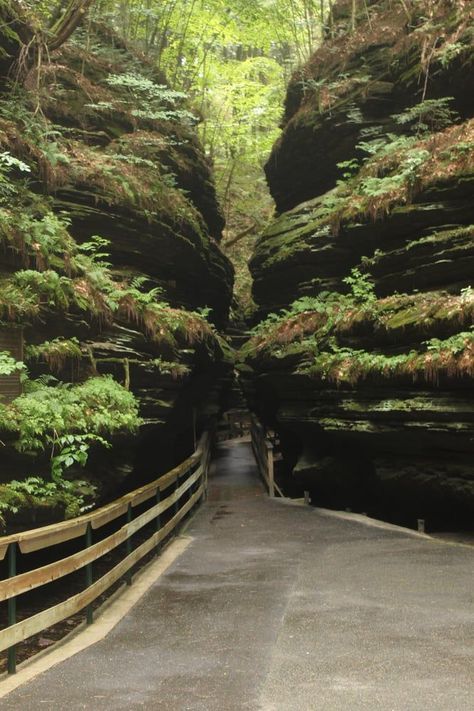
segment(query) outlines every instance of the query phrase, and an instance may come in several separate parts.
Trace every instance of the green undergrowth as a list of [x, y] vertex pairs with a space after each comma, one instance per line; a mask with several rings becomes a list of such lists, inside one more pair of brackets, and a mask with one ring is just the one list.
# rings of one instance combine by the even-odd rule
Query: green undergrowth
[[24, 268], [0, 277], [0, 320], [11, 323], [34, 322], [51, 312], [76, 313], [102, 325], [111, 324], [114, 320], [138, 327], [157, 343], [162, 342], [176, 351], [181, 343], [194, 343], [214, 340], [215, 334], [204, 315], [172, 307], [165, 301], [160, 288], [147, 289], [145, 277], [119, 278], [114, 276], [108, 261], [108, 242], [97, 236], [79, 246], [68, 233], [69, 221], [64, 215], [58, 216], [49, 210], [46, 202], [40, 205], [43, 214], [38, 215], [39, 209], [37, 203], [33, 202], [29, 212], [25, 210], [23, 215], [14, 208], [0, 207], [0, 240], [12, 253], [14, 258], [35, 268]]
[[[350, 294], [329, 293], [314, 297], [303, 297], [278, 314], [272, 314], [254, 329], [252, 336], [242, 349], [241, 357], [258, 368], [290, 357], [300, 373], [338, 383], [343, 382], [354, 384], [368, 376], [389, 377], [408, 375], [434, 382], [441, 372], [452, 378], [472, 374], [474, 334], [470, 331], [474, 318], [474, 293], [471, 288], [463, 289], [459, 295], [437, 292], [403, 295], [396, 294], [377, 301], [369, 277], [354, 269], [346, 281], [351, 290]], [[371, 341], [375, 350], [369, 351], [348, 345], [358, 341]], [[397, 351], [392, 355], [383, 353], [384, 349]], [[432, 337], [439, 331], [440, 338]], [[418, 342], [416, 349], [411, 345]]]
[[[89, 196], [93, 190], [95, 202], [101, 202], [107, 206], [139, 213], [150, 223], [163, 221], [195, 233], [206, 249], [208, 239], [202, 218], [179, 185], [176, 176], [160, 159], [154, 160], [143, 157], [144, 152], [138, 136], [133, 134], [121, 137], [109, 144], [107, 148], [91, 146], [70, 136], [60, 127], [52, 126], [44, 116], [32, 120], [29, 113], [27, 121], [31, 122], [30, 131], [25, 131], [20, 122], [2, 119], [0, 100], [0, 152], [3, 147], [6, 158], [16, 163], [4, 165], [0, 161], [0, 197], [6, 201], [16, 196], [24, 200], [28, 181], [38, 180], [49, 193], [72, 188]], [[154, 138], [167, 150], [169, 138], [159, 134]], [[55, 237], [59, 237], [57, 228], [51, 224]], [[10, 229], [4, 217], [5, 231]], [[25, 228], [28, 215], [22, 221]], [[44, 231], [49, 225], [39, 227]]]
[[[121, 385], [108, 376], [90, 378], [83, 383], [75, 384], [57, 382], [53, 385], [46, 384], [40, 379], [36, 381], [27, 381], [25, 388], [26, 392], [9, 404], [0, 404], [0, 430], [15, 434], [15, 448], [20, 452], [32, 453], [46, 451], [57, 446], [61, 439], [70, 435], [108, 437], [121, 432], [135, 432], [139, 426], [138, 407], [135, 397]], [[66, 439], [63, 444], [69, 444]]]
[[8, 352], [2, 351], [0, 354], [0, 376], [8, 376], [14, 374], [20, 373], [20, 374], [24, 371], [25, 367], [24, 363], [16, 360]]
[[[28, 197], [21, 210], [14, 197], [11, 205], [0, 204], [0, 240], [10, 256], [11, 264], [20, 267], [15, 271], [4, 271], [0, 278], [0, 319], [3, 326], [29, 326], [40, 331], [45, 320], [52, 322], [62, 315], [66, 319], [77, 316], [79, 325], [87, 322], [97, 331], [119, 323], [141, 332], [153, 342], [156, 357], [148, 362], [162, 374], [178, 380], [189, 374], [192, 367], [179, 361], [196, 347], [205, 346], [211, 358], [217, 358], [222, 350], [221, 342], [212, 325], [208, 322], [209, 310], [192, 312], [170, 306], [159, 287], [149, 287], [146, 277], [130, 277], [114, 271], [108, 260], [108, 242], [97, 236], [79, 246], [71, 236], [67, 216], [52, 213], [47, 198], [35, 198], [25, 186], [21, 192]], [[129, 363], [124, 360], [125, 388], [108, 376], [94, 377], [78, 384], [62, 383], [47, 375], [35, 381], [25, 380], [25, 366], [4, 353], [0, 353], [0, 375], [21, 374], [26, 392], [9, 404], [0, 404], [0, 428], [8, 446], [27, 456], [30, 463], [24, 474], [32, 474], [23, 482], [0, 485], [0, 525], [28, 525], [77, 515], [85, 504], [94, 498], [92, 494], [85, 497], [80, 493], [88, 487], [76, 481], [77, 472], [87, 466], [91, 450], [109, 448], [115, 435], [135, 433], [141, 422], [138, 413], [138, 402], [129, 389]], [[83, 378], [83, 370], [94, 373], [96, 365], [92, 351], [77, 338], [58, 337], [38, 344], [26, 343], [25, 360], [30, 367], [34, 364], [45, 365], [48, 371], [63, 374], [66, 363]]]
[[442, 375], [448, 378], [472, 377], [474, 373], [474, 332], [461, 332], [448, 339], [431, 339], [424, 344], [425, 352], [413, 350], [406, 354], [392, 355], [392, 356], [350, 348], [341, 348], [334, 345], [331, 352], [317, 353], [312, 360], [307, 360], [299, 367], [298, 372], [320, 380], [334, 383], [338, 385], [345, 384], [354, 385], [366, 379], [379, 379], [388, 380], [399, 377], [410, 378], [413, 382], [422, 381], [437, 385]]
[[439, 325], [456, 330], [463, 326], [469, 326], [474, 318], [474, 291], [470, 288], [465, 289], [458, 295], [452, 295], [445, 292], [431, 292], [409, 295], [397, 294], [378, 300], [371, 294], [369, 278], [354, 269], [350, 281], [356, 281], [351, 294], [328, 293], [315, 297], [304, 297], [294, 302], [290, 308], [277, 314], [272, 314], [254, 329], [252, 337], [245, 347], [250, 352], [268, 351], [312, 335], [322, 338], [332, 334], [356, 335], [365, 333], [375, 337], [382, 333], [396, 343], [404, 329], [414, 328], [421, 336]]
[[[399, 75], [403, 81], [416, 87], [420, 79], [427, 71], [433, 74], [443, 73], [455, 60], [467, 63], [472, 55], [473, 35], [471, 18], [463, 3], [438, 2], [434, 3], [429, 0], [404, 0], [398, 3], [387, 1], [360, 5], [355, 28], [351, 22], [349, 14], [340, 16], [338, 26], [332, 29], [333, 36], [322, 43], [306, 65], [294, 74], [290, 87], [291, 100], [287, 106], [287, 121], [296, 113], [300, 119], [309, 111], [319, 114], [334, 111], [338, 106], [351, 103], [363, 94], [376, 96], [388, 90], [380, 79], [384, 77], [384, 67]], [[380, 30], [383, 26], [383, 43], [380, 42]]]
[[[197, 122], [197, 116], [190, 110], [188, 94], [174, 90], [164, 82], [164, 77], [159, 75], [153, 63], [141, 55], [115, 47], [112, 36], [107, 41], [103, 32], [95, 33], [92, 27], [86, 32], [78, 29], [66, 46], [62, 47], [56, 60], [46, 67], [40, 91], [42, 104], [46, 113], [62, 119], [67, 123], [78, 123], [85, 128], [95, 128], [101, 125], [109, 132], [120, 131], [125, 127], [132, 130], [143, 128], [156, 131], [173, 129], [177, 134], [187, 135]], [[49, 90], [51, 75], [55, 78], [53, 91]]]
[[399, 136], [391, 135], [364, 143], [363, 148], [368, 155], [365, 161], [350, 161], [351, 166], [344, 164], [346, 175], [335, 188], [322, 197], [312, 201], [277, 219], [264, 235], [257, 247], [256, 257], [267, 268], [289, 261], [323, 239], [337, 237], [348, 227], [360, 223], [385, 219], [394, 208], [411, 204], [416, 197], [436, 184], [447, 184], [465, 176], [471, 176], [474, 171], [474, 119], [459, 125], [455, 125], [440, 131], [420, 136]]
[[30, 526], [37, 525], [45, 521], [69, 519], [79, 516], [83, 511], [88, 502], [94, 494], [94, 486], [84, 480], [63, 480], [59, 482], [49, 481], [41, 477], [34, 476], [21, 480], [13, 480], [7, 484], [0, 484], [0, 530], [4, 530], [8, 524], [21, 522]]
[[149, 223], [164, 221], [176, 226], [191, 229], [200, 237], [206, 247], [206, 233], [201, 215], [188, 199], [185, 193], [177, 184], [175, 176], [159, 163], [138, 156], [132, 151], [134, 143], [122, 141], [116, 144], [112, 144], [108, 147], [107, 152], [89, 147], [80, 142], [70, 143], [68, 147], [69, 169], [64, 177], [64, 183], [72, 182], [74, 189], [88, 191], [92, 188], [96, 197], [107, 205], [125, 209], [132, 209], [142, 214]]
[[[110, 449], [114, 435], [135, 433], [142, 422], [138, 413], [138, 402], [132, 393], [108, 376], [94, 377], [78, 384], [60, 382], [51, 376], [44, 376], [36, 380], [24, 380], [25, 392], [10, 403], [0, 405], [0, 431], [18, 453], [28, 456], [30, 469], [36, 473], [20, 481], [13, 480], [0, 486], [0, 527], [8, 523], [22, 522], [28, 526], [43, 518], [60, 520], [78, 515], [87, 501], [94, 500], [95, 484], [75, 478], [78, 471], [87, 465], [92, 448]], [[51, 344], [46, 344], [34, 353], [51, 353]], [[54, 344], [54, 359], [58, 359], [57, 344]], [[5, 479], [9, 472], [2, 472]]]
[[376, 220], [387, 214], [396, 205], [409, 204], [420, 193], [431, 185], [439, 181], [446, 181], [457, 176], [471, 173], [474, 169], [474, 119], [459, 125], [450, 126], [440, 131], [429, 131], [412, 137], [390, 135], [380, 140], [372, 141], [360, 146], [370, 156], [362, 164], [356, 176], [341, 183], [322, 208], [329, 207], [331, 226], [337, 230], [344, 222], [367, 218]]
[[[180, 230], [206, 251], [209, 247], [209, 238], [201, 215], [180, 185], [174, 171], [188, 173], [207, 165], [197, 143], [196, 118], [189, 109], [189, 97], [166, 86], [150, 62], [140, 61], [131, 52], [119, 51], [89, 28], [86, 41], [80, 30], [64, 48], [41, 66], [33, 92], [12, 84], [0, 98], [0, 197], [18, 194], [22, 185], [29, 181], [41, 186], [42, 191], [53, 194], [62, 189], [79, 191], [92, 200], [124, 211], [137, 213], [151, 224], [163, 222]], [[2, 180], [4, 167], [12, 180]], [[6, 160], [14, 161], [14, 165], [4, 165]]]

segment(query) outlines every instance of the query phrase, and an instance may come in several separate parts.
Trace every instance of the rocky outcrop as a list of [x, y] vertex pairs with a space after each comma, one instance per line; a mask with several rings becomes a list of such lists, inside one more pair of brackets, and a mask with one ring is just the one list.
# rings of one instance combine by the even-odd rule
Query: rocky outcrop
[[[233, 268], [218, 246], [224, 221], [216, 198], [211, 169], [197, 138], [194, 117], [182, 96], [172, 91], [144, 58], [139, 59], [99, 27], [87, 43], [77, 34], [41, 68], [40, 75], [25, 79], [27, 88], [33, 81], [36, 89], [14, 96], [6, 89], [0, 100], [0, 145], [5, 157], [0, 167], [3, 181], [0, 191], [0, 310], [4, 325], [23, 332], [30, 383], [23, 400], [0, 406], [2, 482], [33, 475], [48, 476], [50, 451], [44, 444], [53, 438], [53, 452], [60, 453], [60, 434], [88, 437], [88, 431], [114, 442], [113, 450], [91, 445], [86, 473], [99, 487], [98, 495], [115, 496], [126, 486], [134, 487], [170, 468], [192, 451], [196, 435], [219, 410], [219, 379], [227, 377], [232, 365], [229, 348], [213, 328], [226, 324], [233, 286]], [[45, 400], [53, 402], [56, 385], [50, 375], [64, 383], [98, 382], [97, 407], [106, 406], [106, 395], [99, 390], [107, 375], [134, 397], [138, 410], [117, 391], [114, 407], [123, 400], [124, 416], [117, 427], [92, 422], [94, 411], [84, 410], [84, 423], [64, 425], [64, 432], [49, 433], [46, 424], [31, 445], [21, 413], [34, 406], [35, 388], [46, 388]], [[82, 469], [74, 464], [68, 469], [67, 477], [84, 477]]]
[[286, 474], [293, 474], [321, 505], [356, 508], [412, 525], [417, 517], [429, 519], [433, 525], [471, 523], [474, 510], [473, 434], [474, 346], [472, 331], [474, 295], [471, 289], [474, 259], [474, 109], [471, 65], [473, 58], [472, 23], [473, 2], [460, 7], [452, 3], [372, 3], [353, 34], [348, 25], [349, 2], [337, 3], [333, 35], [293, 79], [289, 87], [283, 131], [267, 166], [267, 177], [280, 214], [260, 238], [251, 263], [255, 298], [262, 316], [280, 312], [261, 322], [243, 354], [254, 373], [250, 393], [266, 422], [277, 429], [281, 439]]
[[276, 219], [260, 239], [251, 264], [254, 280], [254, 297], [263, 312], [269, 312], [284, 307], [304, 295], [313, 295], [320, 292], [348, 291], [343, 281], [353, 267], [371, 273], [378, 295], [383, 296], [399, 291], [429, 290], [439, 288], [460, 289], [471, 285], [474, 261], [472, 194], [474, 190], [474, 172], [461, 173], [450, 178], [432, 182], [409, 204], [396, 205], [383, 220], [372, 221], [356, 220], [340, 225], [336, 231], [327, 223], [321, 220], [321, 198], [315, 198]]
[[369, 27], [364, 7], [360, 8], [359, 23], [355, 33], [348, 32], [351, 2], [338, 2], [333, 31], [334, 39], [325, 43], [305, 66], [293, 76], [287, 94], [282, 136], [275, 146], [266, 167], [268, 182], [279, 212], [287, 211], [304, 201], [324, 193], [343, 177], [344, 168], [337, 165], [347, 160], [365, 156], [360, 144], [387, 133], [402, 133], [400, 125], [394, 117], [405, 109], [418, 103], [426, 95], [430, 100], [452, 96], [451, 108], [464, 118], [472, 116], [474, 103], [474, 81], [472, 69], [472, 4], [468, 2], [461, 5], [445, 0], [435, 4], [422, 2], [394, 3], [379, 1], [371, 3]]

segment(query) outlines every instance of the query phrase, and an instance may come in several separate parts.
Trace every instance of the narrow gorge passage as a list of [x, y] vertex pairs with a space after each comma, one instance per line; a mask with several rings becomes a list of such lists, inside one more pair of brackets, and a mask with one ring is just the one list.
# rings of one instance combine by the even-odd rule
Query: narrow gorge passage
[[[474, 0], [0, 0], [0, 558], [1, 669], [14, 687], [16, 668], [47, 649], [85, 619], [93, 630], [94, 611], [125, 582], [154, 573], [177, 548], [180, 554], [108, 636], [1, 699], [0, 709], [218, 711], [471, 711], [474, 707], [473, 526], [474, 522]], [[261, 437], [260, 459], [274, 475], [281, 498], [267, 497], [245, 438], [237, 440], [250, 418]], [[215, 454], [208, 499], [204, 502], [211, 451]], [[219, 441], [230, 423], [230, 441]]]
[[[0, 523], [3, 534], [72, 518], [168, 472], [191, 453], [198, 435], [213, 428], [224, 410], [234, 371], [238, 371], [248, 407], [281, 441], [279, 471], [288, 491], [307, 491], [320, 506], [364, 512], [412, 527], [422, 518], [430, 531], [474, 529], [474, 339], [473, 330], [474, 200], [473, 0], [350, 0], [315, 2], [276, 0], [210, 4], [151, 0], [148, 10], [140, 0], [72, 0], [71, 17], [37, 3], [0, 2], [0, 33], [5, 50], [0, 59]], [[37, 26], [49, 40], [38, 48]]]
[[375, 528], [287, 502], [268, 499], [263, 492], [248, 443], [237, 440], [219, 445], [213, 468], [208, 499], [184, 534], [193, 538], [190, 546], [104, 640], [51, 669], [1, 700], [2, 711], [44, 711], [92, 709], [99, 711], [153, 710], [234, 711], [313, 711], [317, 709], [390, 709], [394, 711], [427, 708], [437, 711], [471, 711], [474, 688], [472, 675], [474, 619], [466, 607], [474, 573], [472, 550], [461, 546], [448, 546], [402, 530]]

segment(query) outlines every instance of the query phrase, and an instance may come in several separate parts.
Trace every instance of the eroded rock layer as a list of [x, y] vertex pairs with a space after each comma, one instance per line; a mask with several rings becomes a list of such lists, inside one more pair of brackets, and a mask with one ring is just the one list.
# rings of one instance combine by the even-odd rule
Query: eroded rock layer
[[[8, 390], [20, 377], [1, 346], [0, 373], [6, 373], [0, 408], [1, 450], [1, 482], [33, 476], [48, 480], [51, 461], [72, 481], [86, 474], [98, 488], [87, 500], [119, 495], [124, 486], [133, 487], [166, 471], [189, 454], [200, 431], [219, 408], [219, 378], [227, 377], [231, 363], [228, 347], [214, 329], [226, 323], [233, 288], [233, 269], [218, 244], [224, 222], [216, 198], [211, 169], [197, 138], [195, 120], [184, 98], [170, 89], [145, 59], [130, 53], [120, 40], [98, 25], [87, 39], [79, 31], [36, 72], [36, 67], [23, 80], [25, 92], [6, 83], [0, 101], [1, 184], [0, 189], [0, 312], [2, 334], [18, 333], [14, 343], [24, 344], [24, 356], [29, 372], [24, 395], [8, 403]], [[13, 522], [15, 510], [24, 506], [25, 490], [1, 489], [3, 522]], [[65, 496], [58, 495], [57, 507], [44, 505], [43, 484], [33, 482], [29, 508], [50, 510], [45, 515], [64, 515]], [[82, 451], [88, 453], [87, 470], [83, 469]]]
[[474, 407], [473, 402], [474, 342], [472, 330], [474, 307], [474, 170], [473, 3], [389, 2], [372, 2], [359, 16], [353, 32], [349, 2], [336, 3], [332, 34], [290, 84], [282, 134], [267, 165], [267, 177], [280, 214], [259, 239], [251, 265], [254, 281], [254, 295], [263, 319], [244, 351], [246, 362], [253, 369], [261, 414], [281, 435], [286, 473], [293, 473], [320, 504], [366, 510], [412, 524], [417, 517], [446, 522], [473, 521], [474, 508]]

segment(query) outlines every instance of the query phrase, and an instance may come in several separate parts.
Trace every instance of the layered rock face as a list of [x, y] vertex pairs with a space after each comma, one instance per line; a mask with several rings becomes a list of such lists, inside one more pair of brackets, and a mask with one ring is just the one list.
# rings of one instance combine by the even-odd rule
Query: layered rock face
[[[31, 405], [31, 391], [51, 384], [46, 398], [55, 399], [50, 391], [58, 387], [49, 375], [73, 386], [93, 380], [97, 385], [96, 406], [111, 411], [120, 407], [120, 394], [107, 400], [101, 388], [108, 375], [136, 400], [123, 402], [124, 418], [114, 426], [91, 421], [94, 405], [84, 408], [84, 423], [63, 422], [63, 433], [85, 436], [90, 432], [113, 439], [113, 450], [92, 445], [87, 472], [110, 496], [120, 493], [119, 482], [128, 477], [128, 486], [137, 486], [182, 460], [194, 446], [194, 438], [219, 408], [219, 377], [225, 377], [231, 365], [228, 347], [213, 328], [226, 323], [233, 285], [233, 268], [218, 246], [224, 222], [217, 201], [210, 167], [197, 138], [194, 118], [182, 97], [169, 89], [146, 61], [129, 52], [123, 44], [98, 25], [86, 40], [80, 31], [37, 72], [25, 78], [26, 91], [15, 95], [8, 86], [0, 100], [0, 146], [4, 152], [0, 212], [1, 268], [0, 303], [3, 331], [23, 333], [30, 382], [39, 379], [39, 385], [26, 385], [27, 395], [1, 407], [2, 481], [33, 474], [46, 476], [50, 452], [42, 445], [56, 436], [45, 427], [30, 444], [22, 416]], [[73, 466], [68, 472], [83, 477], [83, 472]]]
[[256, 373], [255, 386], [262, 403], [261, 414], [281, 435], [287, 472], [294, 472], [319, 504], [368, 510], [411, 524], [416, 517], [455, 522], [472, 520], [474, 509], [473, 441], [474, 417], [473, 397], [474, 347], [472, 328], [474, 294], [471, 288], [474, 262], [474, 166], [473, 3], [373, 2], [358, 18], [356, 30], [351, 32], [350, 3], [336, 3], [333, 35], [294, 78], [289, 88], [283, 131], [267, 166], [267, 178], [280, 215], [260, 238], [251, 265], [254, 280], [254, 297], [264, 315], [284, 310], [262, 322], [245, 350], [246, 361]]

